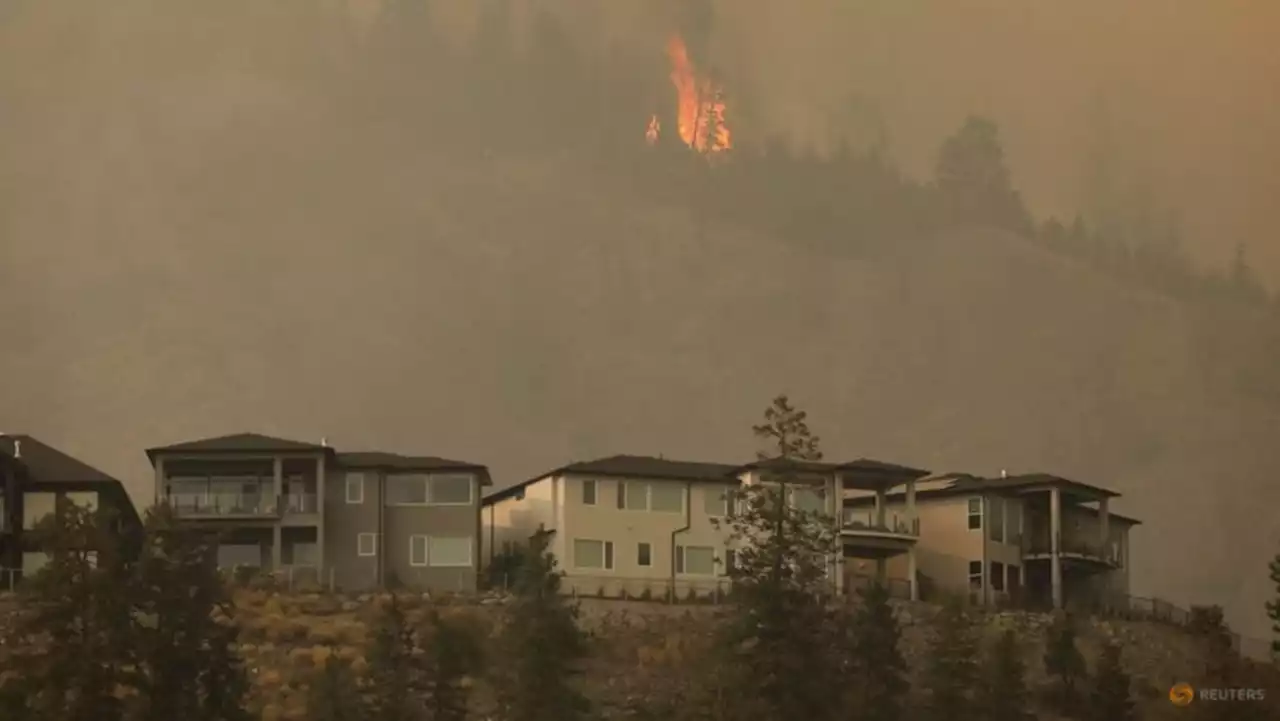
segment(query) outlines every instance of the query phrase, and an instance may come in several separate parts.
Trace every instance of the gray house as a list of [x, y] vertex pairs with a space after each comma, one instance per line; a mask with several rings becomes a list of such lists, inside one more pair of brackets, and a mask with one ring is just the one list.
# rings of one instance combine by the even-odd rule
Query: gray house
[[478, 576], [481, 488], [492, 483], [486, 466], [426, 456], [407, 456], [382, 452], [339, 452], [323, 442], [315, 444], [244, 433], [149, 449], [147, 453], [155, 470], [156, 503], [168, 503], [179, 517], [220, 531], [219, 564], [225, 567], [252, 566], [318, 579], [348, 590], [397, 585], [436, 590], [473, 590]]

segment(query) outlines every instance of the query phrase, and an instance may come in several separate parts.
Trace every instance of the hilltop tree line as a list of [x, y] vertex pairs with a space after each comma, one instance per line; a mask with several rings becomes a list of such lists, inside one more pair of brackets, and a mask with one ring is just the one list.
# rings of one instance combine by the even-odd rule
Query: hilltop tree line
[[[825, 721], [1023, 721], [1045, 712], [1082, 721], [1124, 721], [1138, 718], [1136, 685], [1123, 664], [1125, 649], [1111, 640], [1091, 669], [1077, 643], [1075, 620], [1059, 614], [1043, 635], [1043, 681], [1029, 681], [1025, 647], [1036, 641], [1009, 628], [988, 639], [976, 610], [957, 598], [947, 600], [936, 619], [922, 668], [911, 669], [901, 650], [902, 625], [885, 586], [871, 585], [850, 604], [832, 597], [829, 570], [838, 537], [826, 516], [788, 503], [789, 494], [803, 483], [801, 464], [823, 457], [805, 416], [783, 396], [775, 399], [755, 433], [767, 446], [760, 457], [771, 476], [732, 493], [733, 511], [724, 527], [734, 553], [733, 588], [721, 615], [709, 618], [705, 635], [682, 640], [688, 653], [669, 661], [649, 687], [621, 707], [593, 701], [588, 685], [593, 657], [607, 637], [594, 639], [579, 625], [578, 608], [563, 591], [546, 531], [535, 534], [521, 556], [511, 597], [493, 634], [429, 604], [425, 614], [408, 615], [395, 594], [380, 597], [379, 620], [359, 670], [336, 647], [320, 658], [307, 684], [309, 721], [567, 721], [620, 717], [672, 721]], [[164, 510], [150, 511], [142, 539], [119, 538], [107, 513], [68, 505], [37, 528], [52, 560], [23, 586], [0, 650], [0, 717], [10, 721], [248, 721], [252, 672], [240, 658], [233, 595], [216, 566], [216, 537], [182, 525]], [[1275, 676], [1239, 659], [1217, 608], [1194, 617], [1189, 630], [1202, 639], [1205, 668], [1197, 682], [1213, 688], [1275, 686]], [[1274, 718], [1274, 704], [1204, 703], [1193, 710], [1197, 719], [1243, 721]], [[1272, 575], [1280, 583], [1280, 559]]]

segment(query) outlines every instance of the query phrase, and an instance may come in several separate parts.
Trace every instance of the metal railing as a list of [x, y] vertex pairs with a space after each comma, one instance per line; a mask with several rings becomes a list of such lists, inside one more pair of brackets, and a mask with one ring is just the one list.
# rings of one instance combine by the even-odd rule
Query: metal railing
[[175, 494], [168, 497], [167, 502], [177, 515], [190, 517], [197, 516], [278, 516], [280, 507], [280, 498], [271, 494], [221, 493], [218, 494]]
[[858, 509], [845, 509], [842, 531], [852, 532], [863, 531], [899, 534], [901, 535], [918, 536], [920, 529], [920, 521], [918, 517], [906, 514], [887, 512], [884, 516], [884, 523], [880, 522], [874, 510], [866, 511]]
[[[1121, 566], [1123, 561], [1122, 554], [1115, 548], [1097, 541], [1091, 541], [1076, 537], [1060, 535], [1059, 552], [1065, 554], [1073, 554], [1104, 561], [1116, 566]], [[1023, 537], [1022, 549], [1023, 555], [1046, 555], [1052, 553], [1052, 545], [1048, 534], [1038, 534], [1034, 536]]]
[[290, 493], [285, 496], [285, 500], [284, 509], [286, 514], [300, 515], [301, 514], [314, 514], [319, 512], [318, 501], [318, 495], [311, 493]]

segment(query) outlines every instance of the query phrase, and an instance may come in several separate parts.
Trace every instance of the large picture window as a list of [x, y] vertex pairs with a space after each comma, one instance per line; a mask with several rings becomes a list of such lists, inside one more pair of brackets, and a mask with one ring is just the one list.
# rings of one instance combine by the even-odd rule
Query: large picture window
[[471, 476], [459, 474], [406, 474], [388, 474], [386, 488], [386, 505], [391, 506], [428, 505], [469, 505], [473, 503], [473, 480]]

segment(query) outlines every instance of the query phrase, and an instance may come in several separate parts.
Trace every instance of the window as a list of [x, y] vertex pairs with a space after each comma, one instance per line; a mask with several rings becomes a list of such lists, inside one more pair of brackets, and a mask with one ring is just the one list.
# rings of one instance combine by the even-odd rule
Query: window
[[1004, 499], [997, 497], [992, 497], [989, 502], [989, 507], [990, 517], [988, 526], [990, 539], [995, 542], [1003, 543], [1005, 538], [1004, 527]]
[[472, 540], [468, 537], [433, 537], [422, 535], [409, 536], [410, 546], [410, 565], [417, 567], [429, 566], [436, 567], [472, 567]]
[[434, 536], [428, 538], [428, 564], [433, 567], [469, 567], [473, 566], [472, 549], [472, 539], [468, 537], [444, 537]]
[[619, 481], [617, 494], [618, 508], [628, 510], [648, 510], [648, 500], [649, 484], [635, 481]]
[[725, 576], [733, 575], [732, 574], [736, 568], [737, 559], [736, 556], [736, 551], [733, 549], [725, 549], [724, 562], [720, 573]]
[[1005, 567], [1003, 563], [993, 561], [991, 564], [991, 571], [990, 575], [992, 588], [996, 591], [1005, 591], [1004, 577]]
[[703, 504], [706, 515], [710, 517], [727, 517], [729, 505], [729, 491], [728, 487], [712, 486], [703, 488]]
[[426, 566], [428, 557], [428, 537], [423, 535], [412, 535], [409, 537], [410, 547], [410, 565], [416, 567]]
[[825, 513], [825, 493], [820, 489], [796, 488], [792, 490], [792, 505], [795, 510], [811, 513]]
[[97, 492], [67, 492], [65, 495], [66, 501], [90, 512], [96, 511], [98, 504], [98, 496]]
[[637, 565], [641, 567], [650, 567], [652, 563], [651, 544], [644, 542], [638, 543], [637, 552]]
[[1005, 510], [1006, 542], [1012, 545], [1017, 545], [1021, 544], [1022, 534], [1021, 522], [1022, 514], [1021, 502], [1015, 499], [1007, 499], [1005, 505]]
[[24, 552], [22, 555], [22, 571], [24, 576], [29, 576], [38, 573], [48, 563], [49, 559], [48, 554], [41, 552]]
[[588, 479], [582, 481], [582, 501], [583, 505], [596, 505], [597, 499], [597, 481]]
[[387, 477], [386, 506], [411, 505], [470, 505], [473, 501], [473, 483], [470, 475], [394, 474]]
[[357, 552], [359, 557], [369, 557], [377, 555], [377, 534], [373, 533], [359, 533], [357, 540]]
[[469, 505], [473, 503], [473, 480], [470, 475], [460, 474], [438, 474], [430, 476], [429, 483], [429, 503], [433, 505]]
[[971, 530], [977, 530], [982, 528], [982, 498], [973, 498], [968, 500], [968, 528]]
[[[390, 506], [403, 505], [425, 505], [428, 500], [428, 477], [424, 474], [393, 474], [386, 477], [386, 505]], [[425, 565], [425, 549], [424, 556], [423, 565]]]
[[574, 566], [583, 569], [592, 569], [613, 570], [613, 543], [609, 541], [574, 539]]
[[677, 573], [689, 575], [715, 575], [716, 567], [715, 553], [713, 547], [700, 547], [678, 546], [676, 555]]
[[982, 589], [983, 565], [982, 561], [971, 561], [969, 564], [969, 580], [971, 589]]
[[46, 517], [54, 513], [56, 508], [56, 494], [43, 492], [29, 492], [24, 494], [23, 510], [24, 522], [23, 529], [28, 530], [34, 529], [37, 524]]
[[684, 511], [684, 485], [676, 483], [656, 483], [650, 485], [650, 507], [652, 511], [678, 513]]
[[362, 504], [364, 501], [364, 490], [365, 474], [361, 472], [352, 472], [346, 474], [345, 481], [345, 499], [347, 504]]
[[262, 546], [257, 544], [219, 544], [217, 551], [217, 563], [220, 568], [253, 567], [261, 567], [263, 559]]

